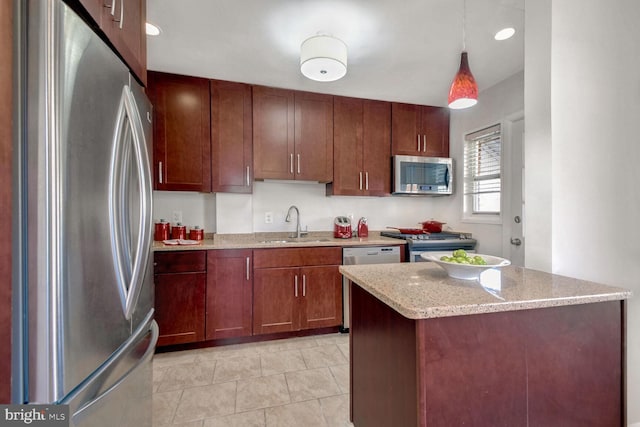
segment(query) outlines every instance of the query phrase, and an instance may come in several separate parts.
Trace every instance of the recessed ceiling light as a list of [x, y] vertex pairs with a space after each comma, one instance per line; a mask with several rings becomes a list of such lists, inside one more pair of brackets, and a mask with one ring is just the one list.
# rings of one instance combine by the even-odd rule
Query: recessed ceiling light
[[511, 27], [510, 27], [502, 29], [495, 34], [494, 38], [499, 41], [506, 40], [512, 37], [515, 33], [515, 29]]
[[161, 31], [159, 27], [155, 25], [148, 22], [147, 21], [145, 27], [146, 33], [147, 35], [152, 36], [157, 36], [159, 35]]

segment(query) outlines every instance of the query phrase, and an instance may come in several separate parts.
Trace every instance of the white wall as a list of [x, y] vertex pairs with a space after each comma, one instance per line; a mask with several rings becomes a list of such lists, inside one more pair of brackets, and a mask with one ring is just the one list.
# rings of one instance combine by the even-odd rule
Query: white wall
[[[479, 96], [479, 101], [477, 105], [467, 110], [452, 110], [451, 115], [450, 140], [450, 150], [451, 156], [457, 159], [456, 167], [457, 193], [448, 200], [443, 212], [443, 217], [447, 218], [455, 229], [461, 229], [471, 232], [479, 242], [477, 250], [481, 253], [499, 256], [504, 256], [503, 240], [502, 236], [503, 230], [502, 219], [497, 223], [488, 224], [474, 223], [463, 220], [462, 216], [463, 204], [462, 186], [463, 180], [463, 165], [464, 135], [471, 132], [502, 122], [508, 117], [524, 112], [524, 73], [520, 72], [498, 84], [481, 92]], [[505, 148], [503, 158], [508, 158], [508, 139], [505, 134], [503, 141]]]
[[183, 224], [190, 226], [199, 226], [207, 232], [211, 232], [215, 230], [215, 214], [216, 208], [214, 195], [201, 193], [189, 192], [165, 191], [154, 191], [153, 196], [153, 213], [154, 223], [162, 219], [173, 222], [173, 211], [182, 211], [183, 219]]
[[[295, 183], [283, 181], [254, 182], [253, 195], [217, 194], [216, 209], [217, 233], [288, 231], [295, 229], [295, 223], [285, 223], [288, 208], [295, 204], [300, 210], [302, 228], [308, 227], [309, 231], [333, 231], [333, 218], [339, 215], [353, 215], [354, 225], [361, 216], [368, 217], [370, 230], [381, 230], [388, 226], [409, 227], [419, 227], [418, 221], [433, 218], [442, 219], [442, 207], [449, 197], [371, 197], [325, 196], [325, 185], [316, 183]], [[273, 223], [265, 224], [265, 212], [273, 213]]]
[[[640, 31], [637, 20], [640, 15], [640, 3], [634, 0], [568, 0], [553, 2], [536, 0], [527, 4], [527, 37], [536, 38], [526, 42], [525, 65], [525, 95], [534, 97], [525, 101], [527, 158], [526, 162], [527, 178], [538, 175], [541, 179], [527, 184], [527, 216], [529, 226], [533, 220], [541, 231], [551, 227], [551, 250], [544, 254], [547, 244], [541, 240], [533, 247], [526, 246], [528, 261], [533, 251], [540, 257], [536, 264], [556, 273], [629, 288], [637, 295], [628, 302], [627, 337], [627, 416], [629, 424], [640, 423], [640, 281], [640, 264], [637, 259], [635, 242], [640, 241], [640, 228], [636, 226], [640, 213], [640, 183], [638, 127], [640, 115], [640, 76], [636, 71], [640, 66], [640, 52], [637, 47]], [[534, 206], [529, 203], [531, 190], [539, 197]], [[549, 77], [540, 65], [549, 63]], [[542, 175], [550, 172], [552, 180], [547, 182]], [[550, 107], [547, 114], [547, 95]]]

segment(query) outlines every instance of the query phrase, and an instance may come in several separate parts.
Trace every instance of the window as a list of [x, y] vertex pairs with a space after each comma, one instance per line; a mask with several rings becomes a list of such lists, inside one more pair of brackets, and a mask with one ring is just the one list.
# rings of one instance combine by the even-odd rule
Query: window
[[464, 209], [467, 216], [492, 215], [500, 215], [501, 205], [501, 154], [502, 150], [501, 127], [500, 124], [466, 135], [464, 145]]

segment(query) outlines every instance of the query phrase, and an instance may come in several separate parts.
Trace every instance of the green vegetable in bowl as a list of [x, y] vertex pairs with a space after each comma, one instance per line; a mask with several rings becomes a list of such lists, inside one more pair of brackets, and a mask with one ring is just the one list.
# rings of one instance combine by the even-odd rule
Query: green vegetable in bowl
[[468, 255], [466, 251], [462, 249], [458, 249], [453, 252], [451, 257], [444, 255], [446, 256], [439, 257], [441, 261], [461, 264], [480, 265], [487, 265], [487, 262], [482, 257], [477, 255], [472, 257]]

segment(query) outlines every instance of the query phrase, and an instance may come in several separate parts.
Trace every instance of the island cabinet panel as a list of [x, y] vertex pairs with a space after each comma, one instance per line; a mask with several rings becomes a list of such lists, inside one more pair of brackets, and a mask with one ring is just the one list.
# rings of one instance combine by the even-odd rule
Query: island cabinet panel
[[206, 322], [206, 340], [248, 336], [252, 335], [252, 295], [253, 291], [252, 250], [209, 250], [207, 256]]
[[416, 426], [487, 425], [519, 426], [524, 425], [547, 426], [624, 426], [625, 403], [623, 396], [623, 303], [616, 301], [546, 308], [417, 320], [407, 319], [358, 286], [352, 284], [351, 355], [351, 408], [353, 424], [371, 427], [393, 425]]
[[257, 86], [253, 86], [253, 127], [254, 175], [255, 179], [270, 179], [301, 180], [327, 182], [332, 180], [333, 172], [333, 98], [329, 95], [317, 94]]
[[449, 124], [450, 116], [448, 108], [399, 103], [392, 103], [392, 155], [402, 155], [444, 157], [449, 157]]
[[253, 313], [253, 335], [337, 326], [342, 323], [342, 299], [341, 276], [338, 270], [341, 259], [341, 249], [336, 247], [325, 247], [321, 248], [291, 248], [254, 250], [254, 290]]
[[154, 189], [207, 192], [211, 192], [211, 166], [210, 109], [209, 80], [198, 78], [154, 72], [148, 72], [149, 81], [148, 94], [154, 107], [153, 145]]
[[253, 180], [252, 97], [251, 86], [246, 84], [215, 80], [211, 80], [210, 84], [211, 94], [211, 126], [212, 162], [211, 171], [213, 192], [251, 193]]
[[385, 102], [335, 96], [334, 101], [334, 169], [333, 182], [327, 185], [327, 194], [334, 195], [379, 196], [390, 195], [391, 188], [391, 103]]
[[155, 287], [155, 319], [158, 324], [160, 335], [158, 341], [158, 346], [196, 342], [205, 340], [205, 298], [206, 276], [206, 251], [177, 251], [175, 252], [158, 252], [154, 253], [155, 269], [154, 279]]

